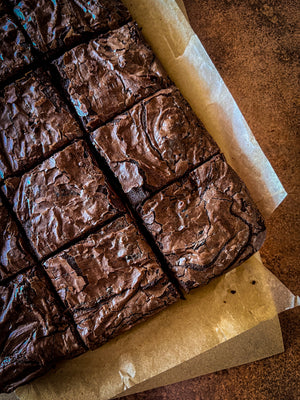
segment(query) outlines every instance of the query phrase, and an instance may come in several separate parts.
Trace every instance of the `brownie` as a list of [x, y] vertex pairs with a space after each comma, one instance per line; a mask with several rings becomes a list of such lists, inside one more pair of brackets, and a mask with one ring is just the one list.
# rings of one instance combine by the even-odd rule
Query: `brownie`
[[96, 233], [45, 262], [45, 268], [62, 300], [72, 313], [79, 332], [86, 345], [93, 349], [120, 333], [129, 329], [138, 322], [142, 321], [161, 310], [178, 299], [178, 293], [158, 264], [149, 246], [132, 222], [127, 216], [123, 216], [103, 228]]
[[8, 15], [3, 15], [0, 19], [0, 83], [14, 74], [18, 72], [24, 67], [28, 65], [33, 61], [33, 57], [31, 53], [30, 46], [26, 42], [23, 34], [12, 20]]
[[3, 178], [20, 171], [47, 157], [52, 153], [73, 139], [82, 135], [78, 125], [52, 85], [46, 73], [38, 71], [6, 87], [0, 99], [0, 176]]
[[23, 237], [12, 217], [0, 198], [0, 269], [0, 281], [8, 278], [23, 269], [34, 265], [32, 258], [27, 250]]
[[144, 41], [136, 24], [130, 23], [116, 30], [91, 41], [87, 44], [82, 44], [67, 52], [54, 63], [57, 67], [61, 75], [63, 84], [69, 95], [79, 116], [88, 130], [92, 130], [136, 103], [142, 99], [165, 87], [169, 82], [165, 72], [149, 47]]
[[1, 350], [0, 357], [0, 391], [9, 392], [47, 371], [55, 362], [61, 359], [77, 356], [85, 350], [77, 339], [74, 330], [65, 316], [61, 307], [56, 300], [46, 280], [39, 270], [34, 268], [28, 272], [20, 274], [5, 287], [0, 285], [0, 346]]
[[160, 189], [167, 184], [181, 176], [195, 166], [202, 163], [219, 152], [218, 147], [199, 121], [186, 101], [175, 87], [162, 90], [142, 101], [120, 116], [90, 134], [97, 149], [106, 160], [123, 187], [133, 205], [140, 203], [152, 192]]
[[87, 34], [100, 31], [104, 31], [117, 28], [128, 21], [130, 18], [130, 14], [120, 0], [21, 0], [10, 0], [14, 7], [14, 11], [32, 41], [33, 45], [43, 53], [52, 52], [65, 46], [71, 45], [85, 38]]
[[251, 199], [245, 185], [227, 163], [221, 155], [218, 155], [190, 173], [184, 180], [176, 182], [155, 195], [140, 206], [139, 211], [146, 226], [152, 234], [183, 288], [187, 291], [198, 286], [206, 284], [209, 280], [223, 272], [231, 266], [237, 266], [260, 248], [265, 238], [265, 227], [262, 217]]
[[8, 178], [5, 182], [4, 189], [35, 250], [38, 257], [43, 258], [92, 228], [116, 215], [119, 211], [120, 204], [108, 185], [103, 174], [96, 164], [86, 144], [82, 140], [72, 144], [54, 155], [21, 177]]

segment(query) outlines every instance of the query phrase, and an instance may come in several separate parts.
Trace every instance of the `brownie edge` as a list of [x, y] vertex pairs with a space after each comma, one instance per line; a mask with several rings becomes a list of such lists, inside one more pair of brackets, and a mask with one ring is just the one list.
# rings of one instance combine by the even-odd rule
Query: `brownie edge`
[[183, 180], [176, 182], [147, 200], [138, 210], [141, 215], [145, 225], [152, 234], [161, 250], [164, 254], [181, 285], [185, 291], [207, 284], [212, 278], [221, 274], [230, 267], [239, 265], [257, 251], [263, 244], [266, 232], [263, 219], [251, 198], [245, 185], [227, 163], [222, 155], [218, 155], [193, 171]]

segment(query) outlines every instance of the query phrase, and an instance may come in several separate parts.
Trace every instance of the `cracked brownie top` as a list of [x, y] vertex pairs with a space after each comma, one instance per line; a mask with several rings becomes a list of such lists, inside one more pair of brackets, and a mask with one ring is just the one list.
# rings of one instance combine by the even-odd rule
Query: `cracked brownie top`
[[109, 123], [90, 134], [94, 144], [100, 153], [106, 160], [121, 184], [124, 191], [128, 196], [132, 204], [136, 205], [146, 198], [152, 192], [160, 189], [174, 180], [180, 177], [192, 168], [202, 163], [219, 152], [218, 147], [200, 122], [178, 90], [174, 86], [160, 91], [139, 103], [125, 113], [119, 116]]
[[169, 81], [165, 72], [149, 47], [144, 41], [135, 23], [129, 23], [121, 28], [91, 41], [87, 44], [82, 44], [67, 52], [54, 63], [57, 67], [61, 75], [63, 84], [79, 116], [88, 130], [93, 130], [108, 120], [132, 106], [137, 102], [167, 85]]
[[172, 303], [178, 298], [178, 294], [157, 262], [151, 249], [128, 216], [123, 216], [106, 226], [96, 233], [45, 262], [45, 268], [62, 300], [72, 313], [79, 332], [88, 347], [94, 348]]
[[102, 223], [117, 214], [122, 206], [108, 184], [102, 172], [94, 160], [86, 144], [82, 141], [78, 141], [52, 156], [41, 164], [19, 178], [8, 178], [5, 182], [4, 189], [37, 254], [41, 258], [45, 257], [98, 224]]
[[130, 14], [120, 0], [20, 0], [10, 0], [14, 7], [14, 13], [19, 19], [30, 38], [34, 46], [44, 53], [53, 51], [75, 43], [80, 39], [85, 37], [87, 33], [102, 31], [117, 28], [130, 19]]
[[230, 266], [237, 266], [260, 248], [265, 238], [265, 226], [260, 214], [250, 197], [244, 184], [226, 162], [222, 155], [218, 155], [193, 171], [184, 180], [176, 182], [147, 200], [138, 208], [146, 226], [154, 237], [183, 288], [187, 291], [200, 285], [205, 285], [212, 277], [219, 275]]

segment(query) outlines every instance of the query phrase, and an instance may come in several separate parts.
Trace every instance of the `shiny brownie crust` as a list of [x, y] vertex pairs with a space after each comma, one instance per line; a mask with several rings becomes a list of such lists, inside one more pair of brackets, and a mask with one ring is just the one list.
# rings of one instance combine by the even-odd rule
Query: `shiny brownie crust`
[[4, 88], [2, 96], [0, 98], [0, 174], [2, 178], [17, 173], [46, 158], [52, 153], [73, 139], [82, 136], [82, 132], [63, 101], [54, 87], [53, 87], [47, 74], [40, 70], [31, 74]]
[[44, 373], [59, 359], [75, 357], [84, 351], [83, 347], [78, 341], [67, 319], [64, 315], [64, 311], [56, 301], [43, 275], [35, 268], [28, 272], [20, 274], [5, 287], [0, 285], [0, 346], [1, 350], [0, 357], [0, 392], [4, 391], [9, 392], [21, 385]]
[[50, 53], [56, 50], [73, 44], [85, 38], [87, 34], [105, 30], [118, 28], [131, 18], [126, 8], [120, 0], [59, 0], [55, 1], [49, 0], [10, 0], [14, 7], [14, 13], [19, 19], [35, 47], [44, 53]]
[[178, 299], [178, 293], [158, 264], [151, 249], [128, 216], [123, 216], [104, 227], [96, 233], [45, 262], [44, 266], [55, 288], [68, 309], [72, 312], [77, 328], [85, 343], [89, 348], [93, 349], [115, 336], [129, 329], [137, 323], [142, 321], [161, 310]]
[[219, 152], [218, 147], [193, 112], [191, 108], [180, 93], [174, 86], [160, 91], [142, 101], [126, 112], [104, 126], [91, 133], [91, 137], [100, 154], [105, 158], [131, 202], [135, 206], [155, 191], [179, 178], [189, 170], [208, 159]]
[[120, 203], [110, 188], [103, 174], [94, 160], [85, 142], [79, 141], [72, 144], [54, 155], [21, 177], [8, 178], [5, 182], [4, 189], [35, 250], [38, 257], [43, 258], [92, 228], [116, 215], [119, 211]]
[[259, 212], [250, 197], [245, 185], [227, 163], [221, 155], [218, 155], [189, 174], [187, 178], [171, 185], [148, 200], [140, 207], [139, 211], [146, 226], [152, 234], [169, 263], [170, 267], [174, 272], [182, 287], [187, 291], [198, 286], [207, 284], [210, 279], [223, 273], [227, 268], [238, 265], [259, 250], [265, 238], [265, 225]]
[[82, 44], [67, 52], [54, 62], [61, 76], [63, 84], [79, 116], [87, 129], [91, 131], [113, 117], [119, 114], [140, 100], [167, 86], [169, 81], [165, 72], [149, 47], [144, 41], [136, 24], [130, 23], [118, 29], [91, 41], [87, 44]]

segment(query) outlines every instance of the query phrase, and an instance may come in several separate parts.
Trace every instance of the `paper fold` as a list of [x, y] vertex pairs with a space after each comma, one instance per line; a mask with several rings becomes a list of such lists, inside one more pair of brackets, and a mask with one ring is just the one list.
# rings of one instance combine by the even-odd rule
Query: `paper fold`
[[204, 124], [223, 152], [228, 162], [238, 173], [247, 186], [254, 200], [265, 217], [269, 216], [286, 196], [286, 192], [268, 160], [262, 151], [236, 103], [201, 43], [178, 6], [175, 0], [122, 0], [142, 28], [143, 34], [148, 41], [160, 60], [171, 78], [190, 104], [199, 118]]

